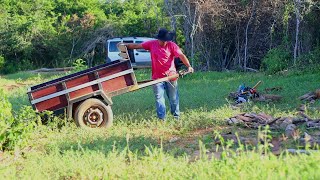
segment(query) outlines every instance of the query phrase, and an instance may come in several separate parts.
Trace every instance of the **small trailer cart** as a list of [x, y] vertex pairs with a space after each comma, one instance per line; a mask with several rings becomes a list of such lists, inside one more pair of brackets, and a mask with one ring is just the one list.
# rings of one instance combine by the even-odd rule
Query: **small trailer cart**
[[57, 111], [62, 109], [66, 109], [68, 118], [73, 118], [79, 127], [111, 127], [113, 120], [113, 115], [111, 107], [113, 103], [112, 101], [112, 97], [143, 88], [160, 82], [167, 81], [177, 78], [180, 74], [177, 74], [156, 80], [149, 80], [141, 82], [137, 82], [134, 71], [133, 69], [125, 46], [119, 46], [121, 53], [119, 54], [123, 59], [91, 68], [34, 86], [30, 87], [27, 93], [32, 106], [37, 112], [47, 111]]

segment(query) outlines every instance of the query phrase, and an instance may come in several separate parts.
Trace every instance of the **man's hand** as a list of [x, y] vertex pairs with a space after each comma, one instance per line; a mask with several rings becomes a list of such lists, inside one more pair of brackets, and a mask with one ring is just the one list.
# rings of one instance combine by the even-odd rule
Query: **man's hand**
[[190, 64], [190, 63], [187, 57], [183, 54], [182, 53], [179, 57], [184, 64], [188, 67], [188, 73], [193, 73], [194, 71], [194, 70]]
[[194, 71], [194, 70], [190, 65], [188, 68], [188, 72], [191, 73], [195, 72]]

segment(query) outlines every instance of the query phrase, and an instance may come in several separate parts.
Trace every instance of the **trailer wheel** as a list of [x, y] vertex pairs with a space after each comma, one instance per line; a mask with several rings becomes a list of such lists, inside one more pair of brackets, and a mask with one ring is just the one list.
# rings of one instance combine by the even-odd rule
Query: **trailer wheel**
[[77, 125], [80, 127], [103, 128], [107, 128], [112, 126], [113, 119], [113, 115], [111, 107], [100, 100], [94, 98], [90, 98], [81, 103], [76, 110], [74, 118]]

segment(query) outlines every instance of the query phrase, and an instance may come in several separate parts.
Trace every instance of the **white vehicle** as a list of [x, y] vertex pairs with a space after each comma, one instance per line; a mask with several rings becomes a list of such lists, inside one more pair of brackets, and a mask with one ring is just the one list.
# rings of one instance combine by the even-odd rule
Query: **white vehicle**
[[[107, 40], [106, 46], [107, 52], [107, 62], [110, 62], [121, 59], [119, 55], [120, 51], [118, 50], [117, 45], [119, 42], [128, 43], [140, 43], [151, 40], [154, 40], [154, 38], [140, 37], [121, 37], [119, 38], [114, 38]], [[151, 67], [151, 59], [150, 52], [146, 50], [142, 49], [135, 49], [133, 50], [128, 50], [128, 51], [133, 67]]]

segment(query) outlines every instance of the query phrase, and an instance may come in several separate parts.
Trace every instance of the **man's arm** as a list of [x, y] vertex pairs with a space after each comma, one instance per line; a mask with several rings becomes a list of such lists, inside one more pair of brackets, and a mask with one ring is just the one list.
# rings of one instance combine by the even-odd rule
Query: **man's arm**
[[122, 43], [127, 46], [128, 49], [144, 49], [141, 44], [133, 43]]
[[194, 70], [191, 66], [189, 61], [187, 57], [186, 57], [183, 53], [179, 55], [179, 57], [184, 64], [188, 67], [188, 72], [189, 72], [193, 73], [194, 71]]

